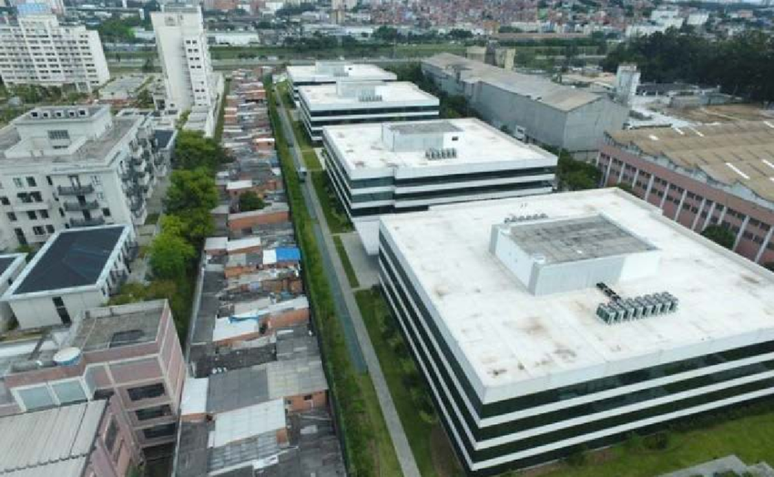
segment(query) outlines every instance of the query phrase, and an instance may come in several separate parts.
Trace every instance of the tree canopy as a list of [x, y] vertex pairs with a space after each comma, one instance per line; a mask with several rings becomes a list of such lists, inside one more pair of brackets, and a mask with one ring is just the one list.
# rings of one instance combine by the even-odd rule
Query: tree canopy
[[701, 235], [728, 249], [732, 249], [735, 241], [735, 236], [729, 229], [720, 225], [710, 225], [702, 231]]
[[218, 194], [214, 179], [206, 169], [201, 168], [194, 170], [176, 170], [171, 173], [170, 184], [165, 201], [167, 213], [183, 215], [197, 209], [210, 210], [218, 205]]
[[261, 197], [253, 191], [248, 191], [239, 196], [239, 210], [242, 212], [252, 211], [261, 209], [265, 207], [265, 204]]
[[180, 130], [178, 134], [175, 145], [174, 158], [176, 164], [179, 168], [191, 170], [205, 167], [211, 171], [215, 171], [219, 165], [226, 161], [226, 156], [224, 151], [218, 142], [210, 138], [205, 138], [200, 132]]
[[680, 81], [721, 86], [722, 92], [746, 97], [751, 100], [774, 101], [774, 36], [761, 31], [746, 32], [725, 40], [711, 40], [692, 32], [681, 32], [671, 28], [665, 33], [658, 33], [623, 43], [608, 54], [602, 65], [605, 70], [614, 71], [620, 63], [632, 62], [638, 65], [644, 81], [661, 82], [673, 82]]
[[196, 252], [193, 246], [185, 240], [185, 238], [171, 231], [163, 231], [153, 241], [151, 245], [149, 263], [155, 277], [160, 279], [169, 280], [178, 280], [186, 275], [189, 263], [195, 258]]

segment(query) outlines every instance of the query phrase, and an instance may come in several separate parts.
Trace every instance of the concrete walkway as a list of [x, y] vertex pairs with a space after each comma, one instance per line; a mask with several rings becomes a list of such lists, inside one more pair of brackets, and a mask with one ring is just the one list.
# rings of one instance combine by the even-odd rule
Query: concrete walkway
[[379, 283], [378, 264], [378, 258], [375, 256], [370, 256], [366, 253], [365, 249], [357, 232], [338, 234], [341, 240], [359, 283], [359, 290], [368, 289]]
[[[326, 270], [332, 265], [332, 271], [336, 274], [331, 284], [333, 288], [338, 288], [339, 293], [334, 292], [335, 301], [342, 300], [352, 324], [375, 389], [379, 403], [399, 461], [403, 475], [407, 477], [420, 477], [419, 471], [374, 349], [352, 290], [349, 286], [344, 269], [335, 247], [332, 236], [317, 196], [310, 179], [303, 184], [304, 197], [311, 214], [315, 216], [321, 230], [321, 237], [318, 238]], [[296, 167], [300, 165], [301, 153], [298, 143], [293, 133], [280, 95], [274, 94], [280, 107], [280, 116], [286, 137], [292, 138], [293, 146], [292, 150]]]

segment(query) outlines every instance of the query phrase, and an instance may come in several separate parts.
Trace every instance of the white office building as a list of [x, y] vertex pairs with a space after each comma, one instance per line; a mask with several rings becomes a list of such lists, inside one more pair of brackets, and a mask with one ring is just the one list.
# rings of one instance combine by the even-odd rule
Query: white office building
[[301, 117], [307, 132], [313, 141], [322, 141], [322, 127], [333, 125], [371, 123], [376, 122], [436, 119], [439, 114], [439, 99], [409, 82], [379, 82], [340, 81], [332, 84], [299, 87]]
[[0, 25], [0, 75], [5, 85], [9, 86], [30, 84], [48, 87], [74, 85], [78, 91], [88, 92], [104, 84], [111, 78], [98, 32], [76, 25], [60, 25], [56, 16], [51, 14], [20, 14], [17, 23]]
[[155, 34], [158, 53], [165, 81], [166, 93], [165, 109], [169, 109], [182, 111], [196, 109], [197, 113], [206, 112], [204, 132], [209, 136], [214, 132], [216, 109], [223, 83], [221, 75], [213, 73], [201, 8], [197, 6], [162, 5], [162, 11], [150, 13]]
[[430, 206], [455, 202], [511, 197], [552, 192], [557, 157], [533, 145], [526, 144], [476, 119], [467, 118], [416, 122], [380, 123], [325, 127], [324, 134], [327, 172], [340, 201], [359, 233], [367, 251], [372, 254], [377, 253], [378, 219], [381, 214], [425, 210]]
[[667, 423], [765, 399], [774, 394], [774, 274], [662, 216], [660, 210], [617, 188], [436, 207], [422, 213], [382, 216], [379, 259], [382, 288], [429, 386], [442, 420], [463, 465], [474, 475], [489, 475], [552, 461], [587, 448], [601, 447], [624, 439], [632, 432], [643, 434], [664, 429]]
[[80, 319], [86, 310], [103, 306], [126, 279], [129, 272], [129, 263], [136, 252], [133, 227], [127, 225], [111, 225], [58, 231], [46, 243], [3, 295], [0, 301], [10, 307], [21, 329], [35, 328], [47, 326], [68, 325]]
[[157, 150], [150, 116], [130, 111], [112, 117], [109, 106], [83, 106], [39, 107], [19, 117], [0, 131], [0, 248], [7, 250], [26, 244], [35, 245], [46, 241], [54, 232], [65, 228], [112, 224], [143, 224], [147, 215], [146, 202], [157, 182], [157, 174], [165, 173], [168, 156]]
[[398, 77], [393, 73], [389, 72], [377, 66], [369, 64], [358, 64], [340, 61], [318, 61], [313, 65], [299, 65], [287, 67], [287, 73], [294, 100], [299, 101], [298, 88], [302, 86], [318, 85], [335, 83], [339, 81], [395, 81]]

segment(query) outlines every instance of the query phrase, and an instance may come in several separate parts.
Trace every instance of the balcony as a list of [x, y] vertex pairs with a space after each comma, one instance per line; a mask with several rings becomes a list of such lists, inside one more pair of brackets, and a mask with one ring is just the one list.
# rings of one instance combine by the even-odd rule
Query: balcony
[[65, 201], [64, 204], [64, 210], [72, 212], [77, 212], [87, 210], [95, 210], [100, 208], [99, 202], [95, 201], [89, 201], [81, 202]]
[[82, 218], [78, 219], [74, 218], [70, 220], [71, 227], [87, 227], [104, 225], [105, 221], [104, 217], [97, 217], [89, 219]]
[[89, 184], [88, 185], [72, 186], [65, 187], [61, 186], [58, 187], [58, 191], [59, 195], [83, 195], [93, 193], [94, 189], [93, 185]]

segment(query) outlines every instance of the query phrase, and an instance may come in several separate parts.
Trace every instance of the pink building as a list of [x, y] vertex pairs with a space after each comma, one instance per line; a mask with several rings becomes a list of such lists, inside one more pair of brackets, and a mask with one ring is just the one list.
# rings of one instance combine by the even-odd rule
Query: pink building
[[13, 415], [0, 418], [0, 474], [18, 476], [85, 477], [123, 477], [129, 475], [131, 471], [144, 461], [131, 427], [115, 397], [108, 400], [89, 401], [42, 410]]
[[761, 265], [772, 264], [774, 258], [774, 121], [747, 121], [692, 127], [643, 129], [608, 133], [596, 162], [603, 175], [603, 184], [610, 186], [621, 185], [629, 187], [635, 195], [660, 208], [665, 216], [698, 233], [713, 224], [728, 228], [734, 235], [733, 251]]
[[177, 419], [184, 376], [184, 362], [171, 311], [165, 299], [148, 302], [92, 309], [69, 328], [48, 329], [36, 338], [13, 340], [12, 336], [0, 344], [0, 416], [112, 397], [135, 435], [135, 440], [143, 450], [171, 444], [175, 441]]

